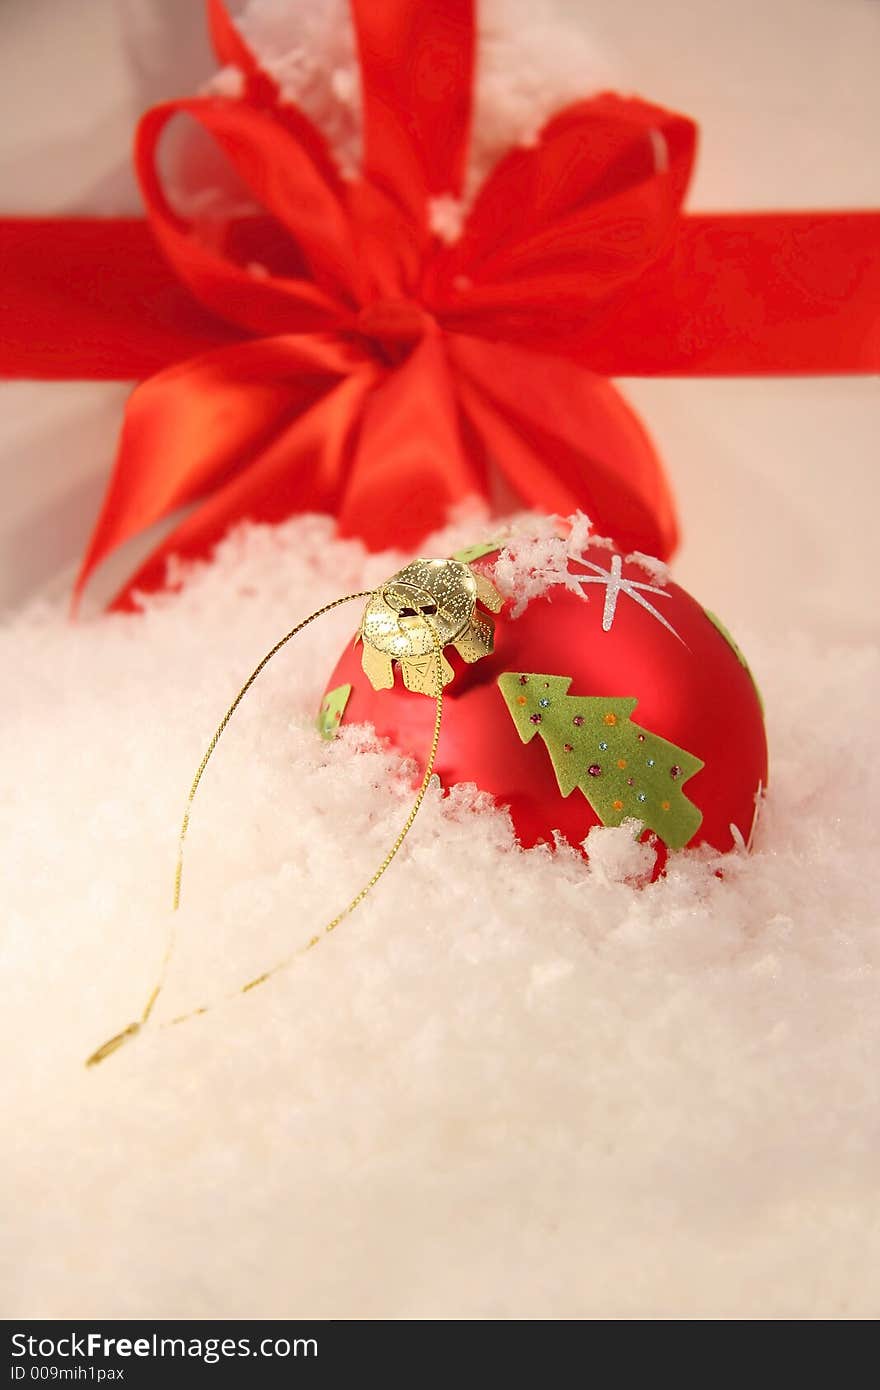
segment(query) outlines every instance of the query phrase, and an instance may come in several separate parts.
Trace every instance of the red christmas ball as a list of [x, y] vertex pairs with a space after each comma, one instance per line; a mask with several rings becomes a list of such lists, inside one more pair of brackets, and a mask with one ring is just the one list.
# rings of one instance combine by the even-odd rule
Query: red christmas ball
[[[625, 557], [604, 543], [590, 542], [585, 549], [567, 553], [554, 581], [515, 617], [515, 592], [495, 620], [494, 652], [467, 665], [450, 646], [444, 652], [456, 674], [444, 692], [443, 722], [435, 770], [444, 786], [471, 781], [509, 808], [519, 841], [526, 847], [560, 836], [579, 847], [592, 826], [637, 820], [657, 847], [659, 868], [668, 851], [705, 842], [724, 852], [749, 841], [767, 777], [767, 750], [760, 697], [742, 653], [721, 623], [645, 557]], [[430, 743], [435, 711], [433, 699], [406, 689], [397, 671], [392, 689], [374, 690], [361, 667], [361, 646], [348, 645], [331, 676], [322, 709], [325, 722], [365, 723], [423, 766]], [[472, 567], [492, 580], [497, 553], [475, 561]]]

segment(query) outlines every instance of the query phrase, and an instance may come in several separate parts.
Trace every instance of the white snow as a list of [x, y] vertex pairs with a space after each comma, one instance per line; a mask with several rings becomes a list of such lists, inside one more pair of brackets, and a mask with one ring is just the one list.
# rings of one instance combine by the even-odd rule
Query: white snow
[[611, 547], [612, 541], [592, 535], [590, 519], [581, 512], [568, 520], [530, 513], [518, 518], [506, 531], [501, 527], [498, 534], [504, 538], [504, 549], [495, 561], [493, 573], [496, 586], [505, 599], [512, 600], [511, 615], [516, 619], [532, 600], [541, 596], [553, 585], [558, 584], [586, 600], [587, 596], [576, 575], [570, 570], [570, 561], [579, 559], [587, 545]]
[[203, 87], [204, 94], [234, 99], [241, 97], [245, 89], [245, 76], [241, 69], [230, 63], [217, 71]]
[[[752, 855], [677, 855], [664, 882], [636, 889], [642, 852], [625, 829], [592, 832], [589, 867], [572, 851], [518, 850], [505, 814], [469, 787], [429, 794], [406, 848], [369, 900], [290, 972], [183, 1027], [150, 1030], [94, 1071], [81, 1065], [88, 1051], [139, 1013], [164, 949], [179, 817], [190, 778], [221, 712], [257, 660], [299, 617], [335, 595], [374, 584], [401, 561], [333, 540], [326, 519], [235, 531], [178, 597], [152, 599], [144, 615], [69, 623], [61, 606], [32, 606], [3, 628], [2, 805], [5, 1095], [3, 1301], [6, 1316], [662, 1317], [872, 1317], [878, 1315], [878, 966], [878, 651], [868, 643], [821, 643], [807, 631], [730, 619], [767, 698], [772, 780]], [[309, 630], [270, 665], [229, 729], [199, 793], [191, 828], [177, 951], [157, 1022], [235, 988], [314, 933], [374, 869], [403, 820], [411, 797], [397, 758], [356, 729], [327, 745], [310, 726], [325, 677], [357, 620], [357, 604]], [[423, 549], [446, 553], [495, 529], [471, 518]]]
[[452, 244], [460, 238], [465, 224], [466, 210], [464, 203], [453, 195], [446, 194], [430, 199], [428, 203], [428, 224], [432, 232], [447, 244]]
[[668, 564], [654, 556], [638, 551], [634, 551], [624, 557], [627, 563], [635, 564], [644, 570], [653, 584], [664, 586], [668, 581], [670, 572]]

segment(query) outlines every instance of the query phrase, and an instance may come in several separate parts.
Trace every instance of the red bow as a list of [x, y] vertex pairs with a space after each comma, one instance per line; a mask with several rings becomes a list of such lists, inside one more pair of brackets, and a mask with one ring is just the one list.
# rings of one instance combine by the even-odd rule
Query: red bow
[[[128, 405], [115, 471], [77, 583], [77, 593], [107, 553], [165, 515], [191, 508], [119, 597], [162, 584], [169, 555], [203, 556], [235, 519], [279, 520], [298, 510], [327, 510], [373, 547], [412, 545], [444, 520], [450, 503], [471, 494], [562, 513], [581, 508], [624, 546], [667, 557], [676, 541], [672, 502], [653, 446], [605, 373], [864, 369], [880, 362], [875, 317], [880, 219], [869, 214], [704, 218], [680, 214], [696, 145], [693, 122], [638, 100], [606, 95], [570, 106], [550, 120], [533, 147], [512, 150], [484, 181], [451, 245], [431, 230], [438, 210], [460, 208], [471, 111], [474, 31], [471, 0], [421, 6], [413, 0], [352, 0], [362, 75], [365, 160], [360, 178], [343, 180], [320, 134], [262, 72], [218, 0], [207, 0], [218, 59], [245, 75], [241, 98], [206, 97], [167, 103], [147, 112], [137, 133], [136, 164], [153, 232], [175, 275], [210, 317], [183, 303], [132, 222], [82, 224], [92, 258], [102, 225], [116, 228], [120, 243], [71, 295], [84, 303], [79, 351], [87, 360], [106, 297], [113, 299], [122, 266], [130, 306], [148, 308], [138, 346], [120, 350], [121, 372], [97, 349], [89, 374], [114, 375], [175, 361], [135, 389]], [[212, 137], [264, 213], [208, 228], [178, 216], [163, 189], [156, 153], [165, 126], [181, 113], [197, 121]], [[31, 337], [39, 357], [39, 308], [30, 297]], [[15, 236], [5, 246], [15, 268]], [[40, 224], [31, 223], [30, 256]]]

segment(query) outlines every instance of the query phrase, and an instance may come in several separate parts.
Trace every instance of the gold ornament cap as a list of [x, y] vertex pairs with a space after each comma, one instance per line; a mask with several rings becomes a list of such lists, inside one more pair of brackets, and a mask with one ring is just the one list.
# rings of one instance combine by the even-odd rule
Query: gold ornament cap
[[[363, 642], [362, 667], [374, 690], [389, 689], [394, 686], [394, 663], [398, 662], [405, 687], [409, 690], [435, 697], [438, 692], [434, 648], [437, 641], [443, 649], [451, 645], [466, 662], [472, 663], [493, 652], [494, 626], [492, 619], [478, 608], [478, 601], [493, 612], [499, 612], [503, 600], [489, 580], [458, 559], [419, 559], [405, 566], [375, 591], [366, 607], [357, 638]], [[453, 679], [454, 670], [444, 656], [441, 665], [443, 687]]]

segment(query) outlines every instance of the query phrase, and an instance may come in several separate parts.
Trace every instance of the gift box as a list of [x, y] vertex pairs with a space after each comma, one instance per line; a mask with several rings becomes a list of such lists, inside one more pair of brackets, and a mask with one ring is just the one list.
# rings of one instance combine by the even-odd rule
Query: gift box
[[[359, 327], [389, 358], [381, 382], [392, 393], [346, 515], [313, 492], [219, 511], [191, 549], [170, 544], [140, 599], [125, 587], [163, 538], [215, 504], [229, 478], [221, 471], [201, 493], [137, 491], [174, 451], [189, 466], [211, 427], [234, 434], [245, 397], [225, 396], [220, 421], [180, 414], [154, 436], [137, 420], [138, 391], [206, 352], [244, 352], [249, 410], [256, 391], [276, 431], [279, 372], [310, 428], [300, 451], [328, 466], [344, 431], [364, 432], [359, 390], [374, 392], [324, 327], [298, 360], [251, 368], [270, 333], [229, 330], [193, 296], [170, 243], [154, 253], [128, 145], [140, 113], [160, 102], [212, 102], [226, 115], [247, 97], [261, 121], [281, 90], [326, 140], [345, 178], [364, 165], [364, 69], [347, 6], [255, 0], [226, 20], [212, 5], [213, 58], [200, 6], [30, 6], [11, 25], [21, 61], [3, 96], [7, 1007], [11, 1144], [5, 1179], [17, 1200], [9, 1245], [20, 1254], [5, 1305], [17, 1317], [870, 1317], [876, 1308], [871, 1044], [876, 1028], [873, 846], [869, 809], [878, 774], [863, 737], [878, 676], [870, 586], [877, 347], [870, 252], [877, 201], [870, 7], [661, 12], [629, 0], [600, 17], [574, 7], [480, 7], [474, 87], [456, 82], [466, 6], [446, 5], [434, 65], [391, 65], [409, 99], [445, 76], [474, 114], [468, 159], [456, 169], [453, 117], [434, 129], [446, 182], [431, 187], [433, 232], [444, 248], [509, 149], [539, 153], [553, 115], [616, 90], [629, 122], [646, 102], [653, 163], [622, 184], [656, 192], [656, 176], [690, 159], [688, 112], [700, 124], [701, 146], [684, 206], [700, 236], [716, 215], [737, 246], [729, 277], [641, 285], [646, 297], [601, 323], [587, 362], [554, 350], [581, 322], [567, 307], [464, 334], [466, 311], [444, 299], [443, 334], [460, 333], [449, 391], [467, 400], [458, 446], [443, 433], [436, 341], [392, 295]], [[515, 524], [597, 499], [592, 469], [614, 463], [603, 519], [614, 523], [618, 487], [650, 554], [674, 555], [674, 576], [736, 632], [765, 698], [772, 785], [748, 853], [685, 849], [646, 884], [643, 850], [625, 826], [589, 830], [589, 860], [567, 844], [521, 849], [505, 807], [474, 783], [430, 788], [415, 828], [380, 890], [293, 968], [241, 999], [240, 985], [308, 939], [349, 898], [384, 855], [411, 802], [413, 767], [358, 723], [322, 742], [312, 728], [315, 709], [356, 621], [343, 611], [314, 626], [267, 672], [225, 737], [189, 840], [174, 967], [145, 1035], [98, 1069], [81, 1064], [100, 1038], [137, 1013], [165, 950], [178, 811], [207, 737], [252, 666], [297, 619], [341, 593], [374, 588], [419, 549], [447, 556]], [[153, 161], [161, 111], [141, 127], [141, 180], [159, 168], [176, 214], [209, 225], [211, 188], [226, 209], [232, 190], [192, 133]], [[376, 479], [394, 450], [388, 423], [405, 419], [445, 481], [463, 462], [428, 531], [403, 532], [382, 521], [389, 488], [412, 489], [407, 468]], [[583, 372], [591, 373], [598, 430], [585, 446], [565, 416]], [[777, 277], [749, 278], [792, 230], [785, 218], [812, 214], [796, 257], [772, 261]], [[112, 492], [123, 413], [139, 482]], [[674, 327], [669, 286], [685, 285], [700, 311]], [[274, 268], [237, 255], [264, 307]], [[74, 623], [69, 598], [92, 541], [95, 565]], [[415, 385], [401, 390], [413, 333], [428, 363]], [[324, 206], [311, 249], [343, 255]], [[327, 380], [340, 383], [347, 410], [324, 411]], [[305, 125], [287, 131], [297, 150], [313, 150]], [[94, 275], [94, 218], [108, 240]], [[516, 200], [501, 189], [493, 236]], [[261, 440], [237, 441], [259, 471]], [[602, 107], [617, 139], [623, 108]]]

